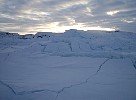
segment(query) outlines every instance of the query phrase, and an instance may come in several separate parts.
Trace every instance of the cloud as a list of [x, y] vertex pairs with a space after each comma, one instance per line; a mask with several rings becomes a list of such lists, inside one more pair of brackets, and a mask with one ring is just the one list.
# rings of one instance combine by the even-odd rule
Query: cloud
[[0, 0], [0, 29], [3, 31], [7, 31], [23, 33], [35, 33], [38, 31], [47, 31], [60, 32], [70, 28], [85, 29], [83, 28], [88, 27], [88, 29], [92, 27], [102, 27], [106, 29], [107, 28], [118, 28], [121, 30], [136, 32], [136, 20], [134, 20], [136, 17], [136, 13], [135, 15], [136, 9], [136, 0], [77, 0], [26, 0]]

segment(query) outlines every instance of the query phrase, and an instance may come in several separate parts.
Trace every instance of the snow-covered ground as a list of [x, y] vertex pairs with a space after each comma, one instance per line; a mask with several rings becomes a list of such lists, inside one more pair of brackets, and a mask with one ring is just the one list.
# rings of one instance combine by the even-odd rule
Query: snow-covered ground
[[35, 35], [28, 35], [20, 36], [22, 35], [1, 32], [0, 35], [0, 100], [136, 100], [136, 33], [120, 32], [111, 32], [89, 31], [69, 30], [64, 33], [58, 34], [40, 32]]

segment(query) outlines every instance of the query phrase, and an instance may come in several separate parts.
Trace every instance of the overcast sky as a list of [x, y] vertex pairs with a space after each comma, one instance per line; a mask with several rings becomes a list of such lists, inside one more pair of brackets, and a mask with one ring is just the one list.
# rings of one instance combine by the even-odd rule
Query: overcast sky
[[117, 29], [125, 31], [134, 32], [136, 33], [136, 0], [0, 0], [0, 31], [2, 31], [17, 32], [22, 34], [35, 33], [39, 31], [40, 31], [62, 32], [68, 29], [73, 29], [94, 30], [110, 30]]

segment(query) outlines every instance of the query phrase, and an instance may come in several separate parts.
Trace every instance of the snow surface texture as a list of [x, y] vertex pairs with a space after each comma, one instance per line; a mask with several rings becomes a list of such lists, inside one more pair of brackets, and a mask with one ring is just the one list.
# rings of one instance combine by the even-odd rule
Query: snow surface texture
[[3, 32], [0, 33], [0, 100], [136, 100], [136, 33], [118, 32], [111, 32], [89, 31], [69, 30], [62, 34], [56, 34], [44, 32], [40, 32], [34, 35], [20, 35], [11, 33]]

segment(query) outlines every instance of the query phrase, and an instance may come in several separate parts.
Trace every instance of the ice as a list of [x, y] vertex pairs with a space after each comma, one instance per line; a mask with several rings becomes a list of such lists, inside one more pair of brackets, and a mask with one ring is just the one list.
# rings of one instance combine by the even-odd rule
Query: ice
[[121, 32], [123, 31], [117, 32], [87, 31], [77, 30], [71, 29], [63, 33], [57, 34], [49, 32], [39, 32], [34, 35], [29, 34], [27, 35], [20, 35], [15, 33], [3, 32], [0, 33], [0, 100], [136, 100], [136, 90], [135, 86], [136, 82], [136, 33]]

